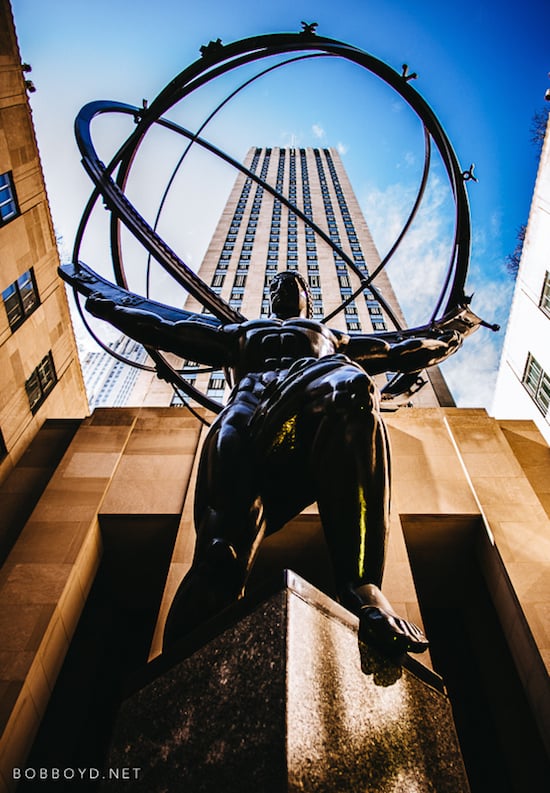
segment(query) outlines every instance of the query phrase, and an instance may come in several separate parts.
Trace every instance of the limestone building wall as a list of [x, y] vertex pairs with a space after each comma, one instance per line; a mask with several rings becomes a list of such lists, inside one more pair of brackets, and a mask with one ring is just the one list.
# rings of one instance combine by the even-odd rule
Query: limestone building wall
[[0, 412], [0, 481], [4, 480], [24, 452], [46, 418], [81, 417], [87, 414], [88, 408], [64, 288], [57, 275], [58, 255], [37, 146], [10, 6], [8, 0], [1, 0], [0, 7]]
[[[0, 768], [5, 789], [12, 789], [11, 768], [24, 765], [98, 571], [108, 569], [115, 593], [110, 607], [124, 616], [127, 601], [142, 615], [136, 624], [149, 620], [149, 658], [158, 655], [163, 622], [175, 589], [191, 563], [194, 545], [192, 502], [200, 444], [206, 430], [183, 411], [163, 408], [99, 409], [82, 424], [0, 573], [0, 717]], [[483, 655], [486, 631], [472, 583], [475, 570], [482, 576], [496, 612], [541, 741], [549, 736], [550, 594], [550, 460], [548, 447], [531, 421], [496, 421], [480, 409], [401, 409], [387, 419], [393, 452], [392, 524], [384, 591], [399, 611], [420, 623], [431, 608], [465, 611], [477, 631], [479, 650]], [[264, 544], [249, 586], [255, 586], [276, 570], [288, 566], [330, 594], [331, 579], [318, 516], [314, 506]], [[498, 689], [498, 670], [490, 672], [497, 677], [497, 701], [505, 702], [509, 692]], [[506, 733], [518, 728], [502, 717]], [[158, 552], [159, 544], [165, 557], [161, 565]]]

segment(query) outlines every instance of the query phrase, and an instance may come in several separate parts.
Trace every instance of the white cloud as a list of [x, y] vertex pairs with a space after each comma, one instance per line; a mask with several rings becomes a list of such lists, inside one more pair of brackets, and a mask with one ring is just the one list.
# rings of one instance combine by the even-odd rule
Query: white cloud
[[[414, 325], [422, 324], [429, 320], [440, 292], [451, 251], [453, 215], [449, 213], [447, 189], [437, 177], [432, 177], [429, 182], [421, 208], [414, 222], [388, 266], [387, 271], [409, 324]], [[406, 222], [416, 196], [416, 186], [394, 184], [383, 190], [370, 190], [362, 203], [364, 213], [380, 253], [383, 257], [394, 243]]]
[[500, 355], [501, 340], [498, 335], [485, 328], [481, 328], [471, 336], [466, 339], [460, 350], [441, 367], [448, 384], [457, 404], [462, 407], [485, 407], [489, 409], [492, 403]]
[[313, 124], [312, 127], [312, 131], [315, 137], [320, 139], [325, 137], [325, 131], [323, 127], [318, 124]]
[[348, 145], [341, 142], [338, 142], [336, 147], [339, 154], [343, 156], [344, 155], [348, 153], [349, 147]]
[[[388, 266], [387, 271], [408, 323], [411, 327], [425, 322], [431, 317], [447, 270], [454, 229], [454, 210], [447, 186], [436, 176], [431, 176], [421, 208], [411, 228]], [[481, 328], [465, 340], [462, 349], [441, 366], [457, 405], [468, 407], [491, 407], [504, 331], [495, 333], [485, 328]], [[361, 202], [363, 211], [382, 257], [389, 250], [403, 228], [416, 196], [416, 186], [407, 184], [395, 184], [383, 189], [369, 189]], [[489, 281], [475, 261], [470, 268], [469, 280], [475, 293], [471, 308], [476, 314], [491, 323], [505, 324], [513, 284]], [[486, 248], [486, 235], [483, 230], [477, 232], [474, 246], [478, 257]]]

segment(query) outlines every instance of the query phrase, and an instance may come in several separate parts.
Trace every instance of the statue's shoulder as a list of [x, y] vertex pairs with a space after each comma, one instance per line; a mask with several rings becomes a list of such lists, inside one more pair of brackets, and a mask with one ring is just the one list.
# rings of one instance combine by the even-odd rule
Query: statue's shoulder
[[250, 331], [275, 329], [279, 329], [282, 324], [281, 320], [268, 318], [256, 318], [258, 319], [247, 320], [243, 322], [238, 326], [243, 334]]
[[283, 327], [294, 328], [311, 334], [313, 333], [318, 334], [326, 338], [339, 339], [342, 334], [328, 327], [324, 324], [316, 320], [301, 317], [284, 320]]

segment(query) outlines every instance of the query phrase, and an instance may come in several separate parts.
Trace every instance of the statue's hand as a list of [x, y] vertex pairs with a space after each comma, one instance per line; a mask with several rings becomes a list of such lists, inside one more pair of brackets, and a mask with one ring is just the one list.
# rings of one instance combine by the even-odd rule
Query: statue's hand
[[437, 338], [443, 343], [450, 347], [458, 347], [462, 342], [462, 335], [458, 331], [454, 330], [449, 330], [438, 334]]
[[86, 310], [94, 316], [103, 319], [109, 319], [113, 314], [116, 307], [116, 303], [110, 299], [103, 298], [100, 293], [92, 293], [87, 299], [85, 304]]

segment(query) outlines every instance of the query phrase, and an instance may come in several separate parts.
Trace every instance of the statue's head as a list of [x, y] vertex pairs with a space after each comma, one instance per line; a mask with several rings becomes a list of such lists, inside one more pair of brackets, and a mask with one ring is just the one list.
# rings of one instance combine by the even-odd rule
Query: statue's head
[[313, 312], [311, 293], [304, 277], [298, 271], [288, 270], [276, 274], [271, 281], [270, 290], [271, 316], [281, 319], [287, 319], [293, 317], [311, 317]]

